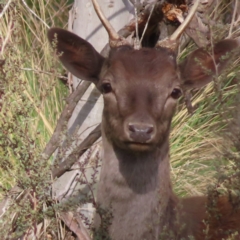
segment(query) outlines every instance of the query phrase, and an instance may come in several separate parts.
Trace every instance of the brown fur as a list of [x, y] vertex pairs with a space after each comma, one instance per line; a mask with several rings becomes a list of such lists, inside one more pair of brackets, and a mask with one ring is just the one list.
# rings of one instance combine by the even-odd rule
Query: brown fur
[[[178, 67], [176, 61], [176, 56], [165, 48], [133, 50], [130, 46], [124, 46], [111, 50], [109, 58], [104, 60], [94, 49], [91, 45], [75, 35], [60, 29], [50, 29], [49, 38], [51, 42], [56, 32], [58, 36], [57, 51], [63, 53], [60, 59], [65, 66], [77, 76], [93, 82], [103, 94], [104, 102], [102, 125], [103, 161], [97, 195], [98, 208], [94, 223], [95, 229], [94, 239], [132, 240], [183, 239], [190, 239], [191, 235], [197, 240], [207, 239], [218, 240], [230, 236], [230, 232], [240, 231], [240, 212], [239, 208], [234, 209], [227, 197], [216, 198], [216, 207], [212, 210], [212, 203], [205, 197], [192, 197], [184, 199], [178, 199], [173, 193], [170, 179], [169, 146], [169, 133], [172, 118], [180, 91], [188, 88], [201, 87], [211, 81], [213, 75], [216, 71], [212, 58], [206, 50], [199, 49], [194, 52]], [[217, 71], [220, 72], [229, 60], [229, 52], [238, 47], [238, 42], [234, 40], [224, 40], [216, 45], [214, 51], [214, 58], [219, 67]], [[205, 69], [211, 70], [210, 74]], [[240, 239], [239, 235], [234, 239]]]
[[[234, 208], [232, 204], [227, 197], [219, 197], [215, 199], [216, 203], [216, 207], [210, 206], [212, 205], [206, 197], [202, 196], [203, 197], [191, 197], [185, 198], [180, 201], [184, 213], [181, 218], [183, 222], [185, 222], [188, 227], [192, 229], [196, 240], [205, 239], [217, 240], [220, 239], [227, 239], [231, 233], [235, 233], [236, 231], [240, 231], [240, 212], [239, 208]], [[240, 235], [238, 234], [234, 239], [240, 239]]]

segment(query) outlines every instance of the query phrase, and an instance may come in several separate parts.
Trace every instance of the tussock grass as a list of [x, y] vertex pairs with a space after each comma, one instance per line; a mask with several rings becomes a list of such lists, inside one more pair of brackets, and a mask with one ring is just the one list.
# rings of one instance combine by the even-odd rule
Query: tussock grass
[[[1, 37], [4, 41], [4, 46], [1, 50], [1, 60], [4, 59], [5, 63], [3, 67], [1, 87], [4, 93], [2, 101], [2, 110], [0, 117], [8, 120], [21, 127], [21, 124], [27, 123], [27, 127], [26, 131], [35, 142], [40, 152], [52, 134], [57, 120], [64, 105], [64, 99], [68, 92], [67, 88], [58, 78], [64, 72], [58, 62], [54, 62], [52, 55], [52, 51], [47, 41], [46, 34], [48, 26], [57, 24], [61, 26], [65, 25], [68, 19], [68, 10], [69, 6], [66, 1], [53, 1], [47, 2], [34, 0], [32, 1], [15, 1], [11, 3], [0, 21], [0, 29]], [[15, 184], [17, 179], [16, 172], [19, 166], [18, 158], [12, 154], [10, 147], [6, 146], [4, 150], [0, 151], [0, 155], [1, 159], [5, 159], [4, 162], [9, 161], [9, 167], [5, 170], [1, 160], [0, 169], [0, 184], [3, 189], [8, 189]], [[16, 108], [21, 109], [28, 109], [22, 117], [19, 113], [19, 119], [16, 115]], [[12, 136], [16, 137], [17, 132], [11, 132]], [[0, 125], [4, 123], [0, 119]], [[9, 127], [5, 126], [7, 132]], [[0, 188], [0, 199], [2, 193]], [[4, 111], [8, 115], [4, 115]]]
[[[224, 182], [230, 175], [235, 174], [236, 177], [239, 173], [239, 166], [240, 160], [237, 152], [240, 150], [236, 148], [236, 142], [240, 140], [238, 136], [240, 124], [239, 117], [240, 108], [239, 107], [239, 99], [240, 63], [239, 57], [229, 64], [228, 68], [209, 85], [195, 94], [192, 99], [192, 103], [198, 107], [192, 116], [188, 114], [186, 108], [181, 104], [173, 120], [171, 136], [171, 156], [173, 185], [177, 194], [181, 196], [206, 194], [211, 189], [219, 190], [223, 189], [223, 185], [218, 183]], [[239, 29], [234, 23], [231, 8], [236, 3], [230, 0], [228, 1], [218, 1], [212, 10], [212, 12], [209, 16], [210, 28], [210, 38], [212, 43], [228, 37], [236, 37], [240, 34]], [[179, 57], [184, 57], [196, 47], [192, 43], [182, 50]], [[237, 176], [238, 182], [234, 184], [229, 188], [235, 189], [240, 182]]]
[[[56, 213], [49, 213], [55, 221], [50, 221], [44, 212], [47, 207], [46, 203], [51, 201], [48, 192], [52, 182], [50, 176], [50, 163], [42, 161], [41, 153], [52, 134], [64, 104], [64, 100], [68, 93], [67, 87], [59, 79], [64, 71], [59, 63], [52, 58], [52, 51], [48, 43], [46, 35], [49, 26], [57, 25], [64, 27], [68, 20], [69, 2], [61, 0], [55, 1], [39, 1], [33, 0], [11, 1], [6, 11], [0, 20], [0, 38], [2, 42], [0, 53], [0, 62], [3, 63], [0, 67], [0, 169], [0, 202], [11, 188], [17, 184], [24, 191], [16, 199], [17, 189], [11, 193], [13, 201], [8, 211], [0, 221], [0, 239], [10, 239], [17, 238], [26, 234], [26, 229], [37, 228], [42, 239], [48, 239], [47, 233], [39, 229], [56, 229], [56, 239], [63, 239], [67, 236], [64, 228]], [[41, 221], [45, 224], [40, 227], [36, 225]]]
[[[222, 87], [219, 93], [214, 88], [214, 83], [209, 84], [206, 88], [196, 94], [193, 98], [192, 104], [197, 106], [195, 113], [191, 116], [183, 106], [176, 114], [173, 120], [173, 125], [171, 135], [171, 153], [172, 173], [175, 190], [178, 194], [183, 196], [190, 195], [199, 195], [206, 194], [209, 184], [217, 183], [220, 169], [229, 164], [229, 174], [240, 160], [233, 162], [230, 156], [226, 156], [226, 150], [233, 148], [233, 141], [234, 137], [238, 132], [229, 131], [229, 126], [237, 121], [236, 114], [239, 113], [239, 99], [236, 97], [239, 93], [239, 87], [237, 81], [239, 81], [239, 59], [237, 59], [229, 69], [223, 75], [219, 77], [217, 84]], [[230, 136], [227, 139], [226, 135]], [[238, 129], [240, 122], [238, 122]]]

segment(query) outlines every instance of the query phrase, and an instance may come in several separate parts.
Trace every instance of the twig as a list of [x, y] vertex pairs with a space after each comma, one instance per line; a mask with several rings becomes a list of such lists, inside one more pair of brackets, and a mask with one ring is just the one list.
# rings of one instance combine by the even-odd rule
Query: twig
[[234, 10], [231, 23], [229, 31], [228, 38], [230, 38], [232, 34], [233, 26], [235, 21], [236, 11], [237, 13], [238, 1], [240, 0], [235, 0], [235, 3]]
[[144, 28], [144, 30], [141, 37], [140, 42], [140, 46], [142, 44], [143, 38], [147, 29], [149, 22], [151, 17], [156, 4], [156, 2], [155, 2], [151, 10], [147, 20], [146, 24]]
[[134, 48], [137, 49], [141, 48], [140, 47], [139, 35], [138, 26], [138, 13], [136, 0], [135, 1], [134, 7], [135, 19], [135, 24], [136, 38], [136, 43], [134, 44]]
[[51, 125], [43, 113], [40, 108], [39, 109], [35, 103], [35, 101], [32, 97], [28, 92], [29, 91], [25, 90], [24, 91], [25, 94], [33, 105], [35, 109], [35, 110], [39, 115], [43, 121], [45, 126], [46, 126], [47, 129], [50, 134], [53, 134], [53, 129]]
[[12, 20], [11, 18], [10, 23], [8, 23], [8, 28], [6, 36], [2, 44], [1, 51], [0, 50], [0, 55], [2, 55], [4, 51], [4, 49], [10, 37], [12, 30], [13, 30], [12, 25]]
[[[36, 69], [30, 68], [20, 68], [20, 70], [27, 71], [32, 71], [39, 74], [43, 73], [44, 74], [48, 75], [53, 76], [53, 73], [51, 72], [44, 71]], [[68, 77], [66, 77], [62, 75], [57, 75], [56, 77], [63, 79], [68, 80]]]
[[78, 160], [80, 156], [82, 156], [85, 151], [97, 140], [100, 138], [101, 134], [101, 127], [100, 123], [80, 144], [80, 145], [76, 147], [76, 151], [73, 151], [67, 158], [64, 162], [62, 162], [56, 166], [55, 164], [52, 169], [52, 174], [53, 178], [59, 177], [72, 167], [73, 164]]
[[25, 1], [26, 0], [22, 0], [23, 3], [28, 10], [29, 11], [38, 19], [49, 29], [50, 28], [45, 21], [44, 21], [31, 9], [29, 7]]
[[79, 240], [90, 240], [90, 237], [86, 229], [81, 221], [81, 219], [75, 218], [72, 212], [62, 212], [61, 214], [60, 212], [60, 217], [63, 221], [69, 228], [72, 232], [74, 232]]
[[2, 18], [5, 13], [10, 5], [12, 1], [13, 0], [9, 0], [5, 6], [4, 7], [1, 13], [0, 14], [0, 18]]
[[68, 97], [66, 103], [67, 103], [60, 117], [52, 137], [48, 143], [47, 144], [42, 154], [43, 159], [45, 160], [49, 159], [55, 150], [59, 147], [60, 143], [60, 136], [67, 122], [70, 118], [72, 114], [72, 113], [76, 106], [78, 102], [91, 84], [91, 82], [85, 81], [80, 85], [78, 85], [77, 89]]

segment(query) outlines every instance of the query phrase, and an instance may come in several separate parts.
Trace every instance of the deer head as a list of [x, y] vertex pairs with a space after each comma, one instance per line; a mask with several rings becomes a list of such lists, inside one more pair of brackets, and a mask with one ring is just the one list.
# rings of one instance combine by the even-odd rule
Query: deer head
[[239, 43], [237, 40], [224, 40], [215, 45], [213, 52], [213, 56], [205, 50], [201, 48], [191, 53], [184, 62], [179, 65], [176, 62], [176, 55], [170, 50], [165, 48], [159, 47], [153, 49], [143, 48], [139, 50], [135, 50], [129, 45], [124, 45], [112, 48], [107, 59], [103, 58], [89, 43], [76, 35], [62, 29], [53, 28], [48, 32], [48, 37], [51, 43], [57, 36], [57, 51], [60, 55], [60, 59], [64, 66], [72, 73], [79, 78], [93, 82], [102, 94], [104, 99], [103, 122], [103, 127], [106, 137], [112, 142], [122, 148], [133, 149], [140, 151], [149, 150], [162, 144], [168, 134], [171, 121], [177, 101], [185, 89], [202, 87], [211, 81], [214, 74], [221, 71], [231, 56], [231, 51], [238, 47]]
[[[76, 35], [65, 30], [57, 28], [53, 28], [49, 30], [48, 35], [49, 41], [53, 42], [56, 37], [56, 49], [60, 56], [60, 60], [67, 69], [76, 76], [82, 79], [93, 82], [103, 95], [104, 101], [103, 119], [102, 124], [106, 138], [118, 147], [131, 150], [142, 151], [148, 151], [161, 145], [168, 137], [171, 121], [175, 108], [178, 99], [186, 89], [197, 88], [202, 87], [211, 81], [214, 74], [219, 73], [224, 67], [230, 58], [232, 50], [236, 49], [240, 45], [239, 40], [226, 39], [216, 44], [210, 53], [205, 49], [201, 48], [191, 53], [179, 66], [176, 61], [176, 55], [172, 50], [161, 46], [160, 42], [157, 43], [155, 48], [143, 48], [136, 50], [128, 43], [126, 39], [121, 38], [112, 28], [110, 24], [99, 14], [101, 20], [109, 33], [111, 50], [108, 58], [104, 58], [96, 51], [92, 45]], [[96, 11], [100, 12], [99, 7], [95, 1], [93, 1]], [[171, 38], [171, 42], [175, 41]]]

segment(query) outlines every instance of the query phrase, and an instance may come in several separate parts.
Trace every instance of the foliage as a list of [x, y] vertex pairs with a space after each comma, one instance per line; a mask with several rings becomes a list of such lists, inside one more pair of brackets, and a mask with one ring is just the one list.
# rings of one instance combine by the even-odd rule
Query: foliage
[[[65, 1], [57, 1], [45, 2], [32, 0], [27, 2], [23, 1], [16, 1], [11, 3], [0, 22], [0, 35], [2, 42], [0, 54], [0, 133], [0, 199], [2, 200], [11, 188], [16, 185], [21, 188], [21, 195], [16, 189], [11, 193], [14, 200], [17, 196], [17, 200], [12, 202], [7, 214], [1, 219], [0, 232], [0, 239], [7, 239], [17, 238], [26, 233], [26, 229], [34, 229], [44, 218], [43, 208], [46, 208], [47, 201], [52, 201], [49, 194], [50, 188], [52, 182], [50, 174], [50, 161], [44, 161], [41, 155], [43, 148], [53, 133], [54, 127], [64, 105], [64, 99], [67, 93], [67, 87], [59, 79], [63, 71], [60, 65], [52, 59], [50, 49], [46, 37], [47, 25], [54, 25], [56, 19], [58, 25], [62, 26], [67, 22], [69, 5], [67, 6]], [[30, 4], [32, 12], [26, 5]]]

